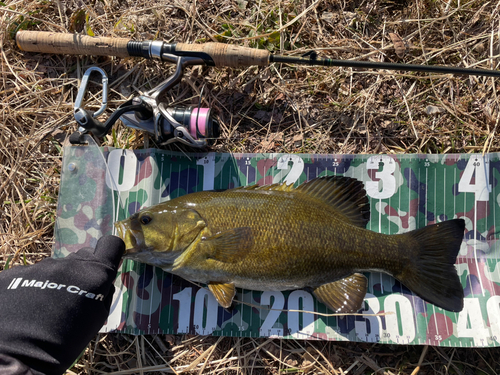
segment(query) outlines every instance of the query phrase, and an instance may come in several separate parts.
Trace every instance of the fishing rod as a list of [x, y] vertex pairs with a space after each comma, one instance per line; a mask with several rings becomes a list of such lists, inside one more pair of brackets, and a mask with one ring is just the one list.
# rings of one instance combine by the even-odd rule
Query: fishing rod
[[161, 41], [135, 41], [124, 38], [94, 37], [74, 34], [30, 31], [19, 31], [16, 35], [16, 41], [20, 49], [24, 51], [48, 53], [96, 55], [103, 56], [130, 57], [142, 57], [148, 59], [157, 59], [168, 62], [177, 63], [175, 57], [191, 57], [200, 59], [200, 63], [210, 66], [242, 67], [255, 65], [266, 66], [272, 63], [285, 63], [315, 66], [338, 67], [346, 67], [403, 71], [412, 71], [496, 77], [500, 77], [500, 71], [470, 68], [462, 68], [446, 66], [387, 63], [364, 61], [328, 59], [320, 59], [314, 51], [308, 53], [302, 56], [288, 56], [272, 54], [266, 50], [257, 49], [213, 42], [201, 44], [173, 43], [168, 43]]
[[158, 99], [160, 94], [170, 89], [181, 80], [184, 67], [194, 65], [201, 65], [222, 67], [266, 66], [272, 63], [284, 63], [314, 66], [339, 67], [349, 67], [367, 69], [380, 69], [398, 71], [413, 71], [433, 73], [500, 77], [500, 71], [493, 70], [433, 65], [422, 65], [319, 58], [316, 52], [312, 51], [300, 56], [277, 55], [265, 50], [212, 42], [203, 44], [171, 43], [160, 41], [136, 41], [125, 38], [95, 37], [75, 34], [33, 31], [18, 31], [16, 35], [16, 43], [21, 50], [31, 52], [126, 57], [139, 57], [177, 64], [173, 75], [153, 89], [128, 101], [119, 107], [104, 124], [95, 119], [96, 115], [80, 107], [75, 109], [75, 119], [80, 124], [82, 132], [89, 131], [99, 137], [106, 134], [114, 123], [119, 119], [127, 126], [150, 132], [162, 145], [178, 141], [193, 147], [206, 147], [206, 139], [218, 137], [218, 124], [212, 119], [209, 108], [200, 108], [168, 107]]

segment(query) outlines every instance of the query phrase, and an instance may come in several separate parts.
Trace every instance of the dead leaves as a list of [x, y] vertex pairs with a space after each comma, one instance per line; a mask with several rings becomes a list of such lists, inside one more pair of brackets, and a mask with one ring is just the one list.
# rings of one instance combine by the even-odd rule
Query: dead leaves
[[405, 44], [403, 40], [398, 34], [392, 33], [388, 33], [389, 36], [394, 46], [394, 49], [397, 56], [401, 59], [406, 55], [407, 49]]

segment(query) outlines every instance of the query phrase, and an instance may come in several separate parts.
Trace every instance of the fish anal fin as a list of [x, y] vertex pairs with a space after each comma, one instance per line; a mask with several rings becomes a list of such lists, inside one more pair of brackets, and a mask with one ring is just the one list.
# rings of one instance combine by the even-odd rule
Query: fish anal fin
[[254, 241], [251, 227], [240, 227], [221, 232], [213, 236], [203, 239], [204, 244], [208, 246], [209, 251], [208, 252], [207, 257], [221, 262], [230, 263], [235, 263], [241, 261], [246, 256], [248, 252], [254, 245]]
[[353, 225], [365, 228], [370, 218], [370, 207], [363, 182], [353, 178], [341, 176], [329, 176], [314, 179], [299, 186], [297, 190], [325, 203], [337, 210], [341, 214]]
[[331, 283], [325, 284], [315, 289], [313, 293], [317, 299], [328, 307], [333, 311], [339, 313], [353, 313], [358, 311], [362, 306], [367, 289], [367, 280], [365, 276], [359, 273], [355, 273], [349, 276]]
[[234, 284], [228, 283], [220, 283], [210, 282], [208, 285], [209, 290], [210, 290], [218, 302], [223, 308], [228, 309], [231, 307], [233, 299], [236, 294], [236, 290]]

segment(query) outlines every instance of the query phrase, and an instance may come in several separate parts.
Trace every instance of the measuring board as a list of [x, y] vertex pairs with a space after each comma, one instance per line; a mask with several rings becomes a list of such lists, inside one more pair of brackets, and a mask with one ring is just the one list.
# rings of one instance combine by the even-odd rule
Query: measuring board
[[[99, 237], [113, 232], [113, 221], [124, 219], [142, 208], [197, 191], [230, 188], [247, 185], [283, 182], [299, 184], [316, 177], [328, 175], [344, 175], [363, 181], [370, 201], [371, 219], [366, 228], [380, 233], [397, 234], [453, 218], [463, 218], [466, 222], [466, 231], [456, 265], [465, 292], [464, 309], [459, 313], [452, 313], [424, 302], [392, 277], [381, 273], [365, 273], [369, 281], [363, 312], [366, 316], [324, 316], [333, 313], [304, 290], [262, 292], [238, 289], [235, 308], [229, 312], [220, 307], [204, 285], [196, 285], [151, 266], [128, 260], [123, 261], [115, 285], [117, 290], [108, 321], [102, 331], [117, 331], [134, 334], [177, 333], [247, 337], [275, 337], [388, 343], [393, 344], [422, 344], [464, 347], [498, 346], [500, 342], [500, 246], [496, 227], [500, 220], [500, 154], [473, 155], [320, 155], [298, 154], [186, 154], [150, 149], [137, 151], [85, 146], [65, 147], [56, 225], [54, 256], [59, 258], [86, 246], [94, 246]], [[312, 313], [286, 310], [304, 310]]]

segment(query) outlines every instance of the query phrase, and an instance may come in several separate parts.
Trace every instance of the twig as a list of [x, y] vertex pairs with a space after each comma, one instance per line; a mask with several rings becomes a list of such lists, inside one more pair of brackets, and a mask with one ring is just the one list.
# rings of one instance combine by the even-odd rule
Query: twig
[[420, 370], [420, 368], [422, 364], [428, 349], [428, 345], [425, 345], [423, 348], [422, 352], [417, 365], [415, 369], [412, 371], [411, 375], [417, 375]]

